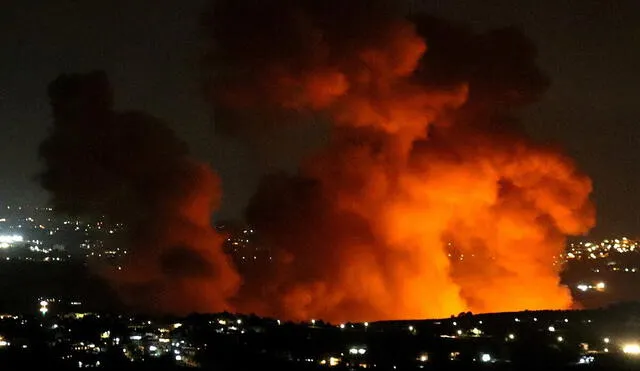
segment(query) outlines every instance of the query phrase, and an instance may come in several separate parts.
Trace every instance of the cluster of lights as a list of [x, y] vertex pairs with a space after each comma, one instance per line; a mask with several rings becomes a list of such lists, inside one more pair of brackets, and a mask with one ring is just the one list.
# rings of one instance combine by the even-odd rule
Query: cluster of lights
[[603, 291], [605, 291], [606, 287], [605, 283], [601, 281], [594, 284], [589, 284], [581, 283], [576, 286], [577, 289], [583, 292], [594, 290], [602, 292]]
[[[47, 220], [37, 220], [30, 216], [26, 217], [9, 218], [5, 217], [0, 218], [1, 233], [0, 236], [0, 250], [13, 248], [17, 245], [22, 246], [27, 245], [30, 249], [21, 251], [19, 256], [11, 257], [2, 257], [6, 260], [24, 260], [31, 261], [36, 260], [40, 261], [40, 258], [35, 258], [27, 254], [29, 252], [48, 254], [56, 250], [56, 248], [44, 248], [41, 246], [51, 244], [54, 242], [46, 238], [43, 240], [37, 239], [33, 239], [29, 236], [22, 236], [20, 231], [26, 230], [42, 230], [46, 231], [47, 235], [52, 236], [61, 231], [71, 226], [76, 231], [83, 231], [86, 233], [96, 229], [112, 235], [124, 229], [124, 225], [120, 223], [113, 225], [105, 226], [103, 222], [98, 222], [97, 224], [89, 223], [78, 220], [72, 220], [58, 221], [48, 217]], [[99, 257], [115, 257], [121, 254], [126, 254], [126, 251], [120, 251], [117, 249], [95, 253], [87, 254], [86, 258], [95, 255]], [[66, 257], [45, 257], [41, 261], [52, 262], [57, 262], [66, 260], [71, 257], [68, 253]], [[80, 246], [84, 248], [102, 247], [103, 242], [99, 240], [89, 245], [86, 240]], [[46, 208], [35, 208], [35, 212], [42, 211], [50, 211]], [[15, 209], [22, 210], [22, 207], [15, 207]]]
[[0, 248], [4, 249], [9, 248], [12, 244], [24, 242], [24, 240], [23, 236], [13, 234], [15, 235], [0, 235]]
[[[264, 249], [257, 245], [252, 243], [251, 236], [255, 234], [255, 230], [251, 228], [245, 228], [240, 235], [240, 233], [234, 233], [225, 240], [224, 247], [226, 252], [233, 254], [235, 258], [240, 259], [239, 263], [247, 263], [266, 260], [264, 259], [272, 260], [268, 249]], [[223, 229], [226, 227], [222, 226], [218, 227]]]
[[584, 355], [586, 356], [582, 356], [579, 361], [579, 364], [589, 364], [593, 363], [595, 359], [594, 357], [589, 355]]
[[48, 301], [44, 300], [40, 301], [40, 306], [39, 310], [44, 316], [48, 311]]
[[15, 235], [0, 235], [0, 243], [10, 243], [23, 242], [24, 240], [23, 236], [13, 234]]
[[622, 345], [622, 349], [623, 353], [631, 355], [639, 355], [640, 353], [640, 345], [637, 343], [630, 343]]
[[637, 252], [640, 247], [637, 241], [623, 237], [619, 239], [606, 239], [599, 242], [582, 242], [570, 244], [567, 253], [562, 256], [563, 260], [579, 259], [599, 259], [608, 257], [610, 253], [614, 252], [621, 253]]
[[341, 360], [340, 358], [334, 357], [329, 357], [328, 360], [326, 359], [321, 360], [320, 363], [322, 365], [327, 365], [331, 367], [334, 367], [340, 364]]
[[[584, 351], [579, 359], [573, 361], [582, 364], [589, 364], [595, 361], [594, 355], [603, 352], [607, 352], [615, 343], [617, 350], [629, 356], [640, 357], [640, 343], [634, 342], [626, 343], [622, 342], [618, 343], [615, 338], [602, 337], [597, 350], [589, 350], [589, 345], [585, 343], [581, 344]], [[150, 344], [145, 341], [144, 346], [138, 345], [139, 349], [145, 349], [154, 356], [158, 356], [164, 353], [169, 353], [176, 361], [189, 362], [188, 354], [185, 350], [167, 348], [172, 347], [184, 346], [185, 340], [170, 344]], [[567, 318], [552, 321], [558, 328], [551, 325], [546, 328], [551, 333], [548, 339], [552, 342], [571, 344], [572, 337], [565, 338], [557, 335], [564, 334], [562, 327], [571, 321]], [[344, 351], [352, 356], [343, 359], [347, 362], [358, 360], [364, 362], [364, 355], [370, 353], [364, 345], [353, 345]], [[307, 358], [303, 361], [318, 363], [327, 366], [337, 366], [343, 363], [342, 357], [346, 356], [342, 352], [340, 355], [334, 354], [335, 357]], [[170, 323], [159, 329], [162, 337], [157, 338], [159, 343], [169, 343], [173, 340], [166, 337], [172, 330], [181, 328], [184, 324], [178, 323]], [[500, 357], [494, 358], [495, 354], [486, 353], [486, 349], [481, 353], [474, 353], [474, 362], [490, 364], [503, 361]], [[426, 367], [426, 363], [432, 360], [429, 353], [424, 352], [414, 354], [414, 360], [425, 365], [420, 365], [420, 369]], [[234, 325], [239, 325], [244, 322], [240, 319], [226, 319], [211, 320], [209, 324]], [[49, 306], [58, 302], [55, 298], [46, 298], [39, 298], [40, 307], [45, 309], [43, 315]], [[100, 344], [74, 343], [81, 345], [75, 350], [83, 350], [92, 349], [100, 352]], [[504, 332], [505, 341], [512, 341], [520, 336], [516, 333]], [[483, 333], [477, 328], [470, 329], [462, 327], [465, 333], [477, 335]], [[112, 335], [110, 330], [99, 333], [101, 339], [110, 339]], [[518, 322], [527, 322], [531, 319], [536, 322], [535, 318], [522, 317], [514, 319]], [[145, 336], [137, 335], [131, 335], [130, 340], [141, 341]], [[459, 359], [460, 352], [451, 352], [450, 360]], [[0, 347], [9, 346], [9, 343], [0, 336]], [[452, 321], [460, 335], [463, 331], [459, 323]], [[413, 325], [404, 325], [404, 329], [409, 328], [410, 332], [415, 330]], [[357, 368], [368, 368], [367, 363], [359, 363]], [[58, 324], [53, 324], [52, 329], [58, 328]], [[114, 344], [119, 343], [119, 338], [115, 338]], [[368, 326], [368, 322], [363, 322], [364, 327]], [[313, 325], [317, 320], [309, 320]], [[150, 325], [152, 321], [143, 321]], [[482, 321], [478, 321], [477, 325], [482, 325]], [[605, 333], [601, 335], [616, 335]], [[348, 324], [351, 329], [355, 326]], [[129, 351], [122, 349], [125, 354]], [[9, 316], [5, 318], [18, 318]], [[347, 365], [355, 365], [352, 363], [347, 363]]]

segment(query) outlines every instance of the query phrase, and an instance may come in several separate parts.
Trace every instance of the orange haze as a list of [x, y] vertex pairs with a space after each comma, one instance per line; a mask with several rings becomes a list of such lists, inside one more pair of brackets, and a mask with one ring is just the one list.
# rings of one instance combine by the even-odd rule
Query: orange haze
[[[331, 119], [330, 139], [324, 148], [303, 161], [297, 176], [275, 175], [266, 178], [250, 205], [247, 214], [274, 252], [275, 261], [269, 271], [247, 278], [237, 300], [238, 309], [297, 320], [320, 318], [332, 321], [356, 321], [447, 316], [465, 311], [482, 312], [569, 308], [572, 302], [569, 290], [559, 283], [559, 267], [553, 265], [553, 257], [563, 251], [566, 235], [586, 233], [595, 221], [589, 198], [592, 182], [577, 170], [572, 161], [556, 150], [537, 145], [516, 130], [494, 130], [486, 123], [504, 119], [495, 113], [521, 96], [510, 90], [503, 99], [482, 90], [491, 90], [472, 79], [452, 78], [449, 83], [431, 82], [442, 77], [429, 72], [431, 64], [456, 77], [436, 56], [432, 62], [427, 41], [416, 32], [416, 26], [403, 18], [365, 17], [345, 4], [344, 24], [324, 13], [317, 1], [300, 2], [298, 7], [284, 0], [275, 21], [285, 32], [269, 34], [267, 13], [259, 13], [253, 23], [250, 9], [242, 13], [256, 29], [218, 30], [219, 46], [246, 75], [222, 81], [216, 93], [222, 105], [245, 109], [274, 109], [328, 113]], [[268, 39], [284, 36], [282, 50]], [[474, 66], [474, 61], [460, 61]]]

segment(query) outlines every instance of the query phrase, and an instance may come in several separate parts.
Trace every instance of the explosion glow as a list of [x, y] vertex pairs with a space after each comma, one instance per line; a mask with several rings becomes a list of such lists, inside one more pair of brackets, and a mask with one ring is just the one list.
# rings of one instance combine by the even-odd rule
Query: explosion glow
[[479, 33], [420, 14], [407, 18], [383, 0], [218, 0], [204, 19], [213, 42], [207, 59], [215, 70], [210, 86], [220, 127], [226, 124], [248, 133], [256, 123], [267, 129], [291, 116], [298, 122], [319, 122], [328, 133], [324, 146], [301, 161], [297, 175], [275, 174], [265, 177], [247, 208], [247, 221], [259, 231], [263, 243], [273, 254], [271, 265], [240, 277], [221, 250], [221, 237], [212, 230], [210, 218], [220, 196], [219, 180], [207, 166], [191, 158], [184, 144], [161, 121], [141, 112], [115, 112], [108, 79], [101, 73], [61, 76], [49, 86], [54, 116], [53, 131], [39, 149], [46, 166], [40, 182], [52, 195], [52, 204], [61, 212], [93, 216], [102, 215], [130, 226], [130, 251], [121, 271], [104, 274], [130, 305], [147, 310], [178, 313], [232, 310], [295, 320], [323, 319], [334, 323], [388, 319], [445, 317], [462, 312], [486, 312], [569, 308], [573, 303], [568, 289], [559, 284], [559, 268], [552, 260], [564, 250], [565, 236], [585, 233], [594, 225], [590, 180], [558, 149], [537, 144], [518, 129], [517, 110], [537, 100], [549, 83], [535, 65], [535, 48], [514, 28]]
[[[273, 271], [247, 277], [237, 303], [241, 310], [296, 319], [322, 318], [333, 321], [438, 317], [466, 311], [477, 312], [567, 308], [573, 303], [568, 289], [559, 284], [558, 268], [553, 266], [552, 257], [562, 252], [566, 235], [585, 233], [595, 222], [589, 198], [591, 187], [590, 179], [576, 170], [572, 161], [554, 149], [535, 144], [512, 126], [514, 109], [535, 100], [547, 83], [532, 61], [536, 53], [525, 38], [512, 29], [480, 34], [427, 17], [416, 16], [411, 23], [374, 1], [283, 1], [268, 2], [218, 1], [210, 23], [215, 43], [214, 57], [233, 72], [218, 78], [214, 93], [220, 105], [235, 110], [265, 112], [281, 110], [302, 115], [328, 114], [332, 125], [327, 146], [304, 161], [297, 176], [275, 175], [266, 178], [246, 213], [277, 256]], [[452, 250], [461, 257], [452, 263]]]

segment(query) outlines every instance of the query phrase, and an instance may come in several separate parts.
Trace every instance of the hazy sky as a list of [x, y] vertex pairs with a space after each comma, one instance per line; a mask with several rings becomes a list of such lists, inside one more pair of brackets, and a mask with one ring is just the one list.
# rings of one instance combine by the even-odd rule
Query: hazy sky
[[[255, 187], [261, 171], [267, 166], [291, 166], [295, 158], [275, 155], [273, 159], [256, 158], [255, 153], [236, 141], [214, 137], [209, 112], [198, 87], [200, 36], [197, 22], [206, 0], [161, 1], [143, 0], [113, 0], [72, 1], [23, 0], [4, 3], [0, 18], [0, 182], [0, 203], [45, 202], [46, 196], [32, 179], [38, 171], [37, 145], [45, 137], [50, 118], [46, 90], [47, 84], [60, 73], [105, 69], [114, 84], [118, 108], [142, 109], [167, 120], [200, 158], [211, 161], [223, 180], [225, 195], [222, 212], [224, 216], [238, 216]], [[636, 69], [640, 64], [640, 4], [637, 0], [603, 1], [599, 0], [479, 1], [441, 0], [421, 2], [421, 8], [446, 18], [470, 23], [479, 30], [491, 27], [518, 26], [535, 42], [539, 51], [539, 64], [552, 78], [552, 86], [543, 100], [531, 108], [524, 117], [527, 130], [542, 141], [561, 144], [594, 181], [594, 198], [598, 211], [598, 234], [622, 233], [631, 236], [640, 236], [640, 136], [639, 119], [640, 75]], [[301, 130], [290, 135], [303, 149], [317, 134]]]

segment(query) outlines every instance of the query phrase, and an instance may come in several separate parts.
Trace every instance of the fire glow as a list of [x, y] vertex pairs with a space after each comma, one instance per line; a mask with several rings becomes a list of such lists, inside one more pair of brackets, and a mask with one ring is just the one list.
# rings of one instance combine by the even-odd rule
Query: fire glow
[[[539, 97], [549, 83], [535, 65], [535, 50], [524, 36], [512, 29], [479, 33], [426, 16], [403, 17], [382, 0], [274, 0], [270, 1], [218, 0], [205, 21], [213, 42], [207, 60], [213, 63], [211, 94], [221, 118], [241, 132], [250, 132], [254, 123], [262, 124], [262, 135], [275, 142], [282, 136], [267, 130], [289, 116], [297, 121], [326, 123], [327, 139], [321, 148], [303, 158], [295, 175], [278, 173], [264, 177], [245, 214], [274, 256], [270, 265], [240, 277], [221, 248], [222, 238], [211, 227], [211, 215], [221, 196], [217, 177], [206, 165], [193, 159], [183, 144], [165, 124], [147, 113], [114, 111], [111, 85], [103, 73], [61, 76], [49, 86], [54, 116], [53, 131], [39, 149], [46, 166], [40, 180], [58, 211], [107, 217], [131, 226], [130, 250], [122, 272], [105, 274], [128, 304], [141, 309], [180, 313], [231, 310], [293, 320], [323, 319], [334, 323], [391, 319], [444, 317], [463, 312], [486, 312], [568, 308], [573, 304], [568, 288], [559, 284], [559, 267], [552, 260], [564, 250], [565, 236], [585, 233], [594, 225], [590, 180], [559, 150], [537, 144], [518, 129], [516, 112]], [[285, 153], [291, 143], [277, 143]]]
[[[559, 284], [558, 270], [551, 258], [563, 252], [565, 235], [584, 233], [595, 223], [589, 197], [592, 182], [577, 170], [571, 160], [556, 150], [536, 144], [509, 124], [514, 109], [535, 100], [547, 83], [532, 61], [536, 54], [525, 38], [512, 30], [479, 35], [428, 17], [414, 17], [413, 23], [372, 6], [370, 2], [356, 0], [347, 2], [330, 1], [272, 2], [267, 6], [221, 1], [211, 22], [217, 50], [223, 50], [222, 62], [248, 72], [225, 80], [215, 95], [222, 106], [245, 110], [278, 109], [291, 112], [328, 114], [331, 118], [330, 138], [326, 146], [304, 160], [296, 176], [277, 175], [266, 178], [249, 206], [247, 215], [276, 254], [273, 270], [254, 279], [247, 277], [238, 299], [240, 309], [295, 319], [323, 318], [333, 321], [438, 317], [466, 311], [478, 312], [569, 308], [573, 303], [568, 289]], [[450, 262], [450, 243], [464, 257], [474, 256], [460, 264]], [[242, 17], [248, 22], [232, 22]]]

